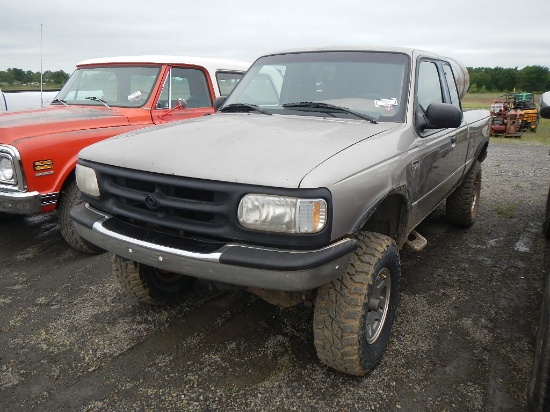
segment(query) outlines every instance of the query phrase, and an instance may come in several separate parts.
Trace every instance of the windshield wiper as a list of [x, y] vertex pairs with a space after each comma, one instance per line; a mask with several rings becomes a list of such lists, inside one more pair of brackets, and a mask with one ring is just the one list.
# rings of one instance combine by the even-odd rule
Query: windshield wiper
[[110, 109], [110, 107], [105, 100], [102, 99], [95, 96], [91, 96], [84, 99], [86, 99], [99, 102], [103, 104], [103, 105], [109, 109]]
[[51, 103], [53, 104], [56, 103], [61, 103], [66, 106], [68, 106], [68, 105], [65, 100], [60, 99], [56, 98], [54, 99], [53, 99]]
[[257, 105], [245, 103], [233, 103], [228, 105], [221, 108], [218, 112], [249, 112], [253, 111], [261, 113], [267, 115], [271, 115], [273, 114], [263, 109]]
[[296, 102], [292, 103], [286, 103], [282, 105], [285, 108], [316, 108], [327, 109], [340, 112], [351, 114], [357, 117], [368, 121], [374, 124], [378, 123], [376, 119], [368, 115], [360, 113], [345, 107], [330, 104], [319, 102]]

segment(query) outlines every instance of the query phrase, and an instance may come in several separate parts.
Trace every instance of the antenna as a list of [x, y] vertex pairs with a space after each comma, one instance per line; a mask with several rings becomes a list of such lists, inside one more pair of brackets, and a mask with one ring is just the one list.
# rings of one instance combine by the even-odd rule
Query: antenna
[[41, 107], [44, 107], [43, 100], [43, 76], [42, 57], [42, 22], [40, 25], [40, 91]]

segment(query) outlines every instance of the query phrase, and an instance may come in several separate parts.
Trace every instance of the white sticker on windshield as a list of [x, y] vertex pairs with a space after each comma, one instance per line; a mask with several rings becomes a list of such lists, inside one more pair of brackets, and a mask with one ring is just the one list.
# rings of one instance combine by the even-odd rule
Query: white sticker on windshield
[[395, 98], [387, 98], [385, 99], [380, 99], [374, 100], [374, 103], [376, 107], [383, 107], [388, 111], [389, 111], [393, 110], [394, 106], [398, 105], [397, 99]]
[[129, 95], [128, 98], [129, 101], [137, 101], [141, 100], [141, 95], [143, 94], [139, 90]]

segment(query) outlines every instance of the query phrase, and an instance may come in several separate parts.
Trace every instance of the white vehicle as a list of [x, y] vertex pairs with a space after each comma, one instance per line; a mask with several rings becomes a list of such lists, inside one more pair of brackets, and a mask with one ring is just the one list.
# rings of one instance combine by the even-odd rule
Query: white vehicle
[[0, 112], [7, 111], [7, 106], [5, 96], [1, 89], [0, 90]]

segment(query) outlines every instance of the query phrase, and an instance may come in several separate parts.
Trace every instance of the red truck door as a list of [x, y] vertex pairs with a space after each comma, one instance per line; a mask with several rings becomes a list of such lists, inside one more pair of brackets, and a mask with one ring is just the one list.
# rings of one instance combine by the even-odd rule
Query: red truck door
[[[172, 67], [168, 75], [166, 76], [162, 90], [152, 109], [152, 117], [155, 124], [170, 122], [187, 119], [203, 115], [214, 113], [212, 105], [212, 89], [209, 78], [204, 71], [198, 68], [182, 67]], [[183, 107], [179, 104], [183, 102]]]

